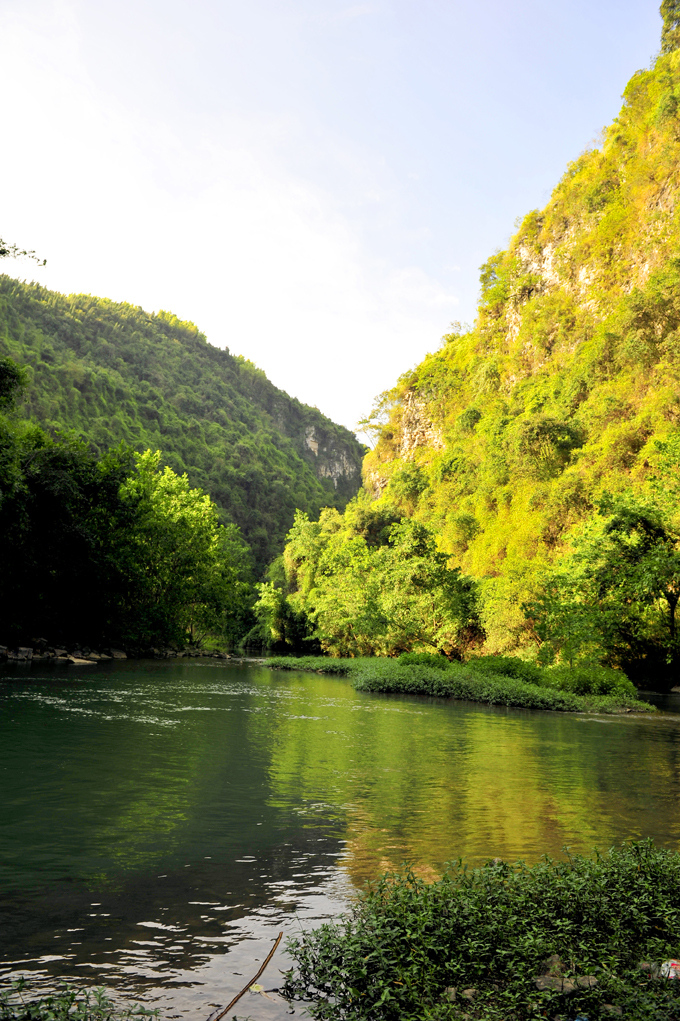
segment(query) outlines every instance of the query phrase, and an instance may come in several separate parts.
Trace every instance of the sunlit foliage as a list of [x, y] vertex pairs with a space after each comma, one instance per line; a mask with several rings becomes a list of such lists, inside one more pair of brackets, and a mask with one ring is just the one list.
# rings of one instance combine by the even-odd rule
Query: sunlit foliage
[[[531, 657], [545, 640], [556, 656], [568, 659], [576, 642], [583, 656], [599, 660], [673, 658], [668, 593], [656, 574], [634, 567], [636, 596], [629, 605], [636, 622], [628, 641], [612, 643], [590, 629], [590, 643], [549, 639], [523, 607], [552, 592], [563, 555], [581, 541], [583, 524], [593, 518], [593, 537], [604, 521], [598, 510], [604, 500], [630, 495], [644, 503], [664, 530], [663, 550], [675, 557], [678, 515], [677, 485], [657, 482], [665, 446], [678, 449], [680, 354], [680, 54], [671, 34], [677, 31], [677, 3], [664, 3], [664, 51], [652, 67], [634, 74], [625, 91], [623, 108], [600, 142], [571, 163], [545, 208], [527, 214], [505, 251], [494, 254], [482, 267], [479, 312], [475, 326], [463, 331], [457, 324], [439, 348], [381, 397], [371, 419], [378, 442], [365, 460], [365, 484], [377, 508], [389, 505], [431, 529], [451, 563], [476, 580], [488, 653], [520, 648]], [[561, 586], [556, 597], [566, 616], [569, 606], [590, 604], [591, 596]], [[626, 518], [632, 530], [622, 542], [635, 547], [636, 524]]]
[[283, 555], [284, 580], [281, 588], [271, 583], [260, 588], [260, 599], [255, 607], [264, 635], [279, 641], [287, 641], [281, 622], [292, 612], [306, 621], [307, 635], [328, 652], [339, 656], [393, 655], [408, 649], [437, 649], [449, 656], [459, 657], [480, 639], [475, 586], [457, 570], [448, 568], [448, 556], [438, 551], [434, 536], [427, 527], [384, 508], [375, 511], [359, 503], [351, 503], [343, 518], [337, 511], [325, 510], [317, 523], [298, 512]]

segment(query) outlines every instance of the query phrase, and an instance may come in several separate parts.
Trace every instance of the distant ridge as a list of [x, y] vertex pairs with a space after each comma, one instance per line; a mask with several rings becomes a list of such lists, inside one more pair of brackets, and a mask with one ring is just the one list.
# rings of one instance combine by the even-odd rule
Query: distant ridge
[[51, 431], [69, 429], [79, 432], [98, 453], [123, 441], [136, 449], [161, 449], [166, 463], [206, 490], [224, 511], [226, 517], [240, 525], [261, 570], [280, 551], [297, 507], [315, 515], [323, 505], [343, 508], [360, 487], [363, 447], [351, 432], [276, 388], [261, 370], [247, 360], [211, 345], [193, 323], [183, 322], [170, 313], [150, 314], [138, 307], [85, 295], [64, 295], [0, 275], [0, 357], [7, 356], [29, 367], [30, 383], [24, 413]]

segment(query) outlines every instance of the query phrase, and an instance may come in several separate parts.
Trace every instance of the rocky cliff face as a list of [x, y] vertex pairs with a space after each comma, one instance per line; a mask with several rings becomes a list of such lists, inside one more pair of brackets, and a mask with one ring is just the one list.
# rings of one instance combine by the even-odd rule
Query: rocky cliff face
[[425, 402], [418, 399], [413, 391], [407, 391], [403, 398], [403, 412], [401, 422], [399, 455], [403, 458], [407, 458], [413, 455], [418, 448], [428, 447], [434, 450], [442, 449], [444, 445], [441, 430], [435, 427], [431, 419], [431, 414]]
[[361, 485], [361, 466], [363, 450], [357, 450], [357, 444], [344, 442], [338, 436], [317, 424], [304, 426], [303, 442], [307, 452], [313, 457], [314, 468], [318, 478], [331, 480], [336, 491], [353, 497]]

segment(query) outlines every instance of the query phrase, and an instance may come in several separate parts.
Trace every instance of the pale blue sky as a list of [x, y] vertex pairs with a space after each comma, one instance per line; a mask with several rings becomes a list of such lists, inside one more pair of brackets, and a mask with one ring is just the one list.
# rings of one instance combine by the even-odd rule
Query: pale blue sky
[[474, 319], [479, 265], [511, 235], [515, 218], [544, 203], [565, 168], [617, 113], [625, 81], [653, 58], [659, 44], [658, 4], [647, 0], [573, 2], [473, 0], [240, 0], [115, 0], [0, 0], [0, 64], [3, 68], [3, 157], [0, 161], [0, 236], [34, 248], [49, 261], [42, 270], [18, 263], [3, 269], [67, 292], [90, 292], [156, 309], [165, 308], [197, 323], [214, 343], [254, 359], [277, 385], [352, 428], [376, 396], [438, 344], [450, 321]]

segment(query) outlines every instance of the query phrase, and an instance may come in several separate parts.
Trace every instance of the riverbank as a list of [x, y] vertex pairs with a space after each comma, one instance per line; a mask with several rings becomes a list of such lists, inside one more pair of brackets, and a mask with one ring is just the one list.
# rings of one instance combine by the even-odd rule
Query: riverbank
[[246, 664], [265, 661], [254, 657], [240, 656], [225, 652], [211, 649], [180, 649], [165, 647], [142, 650], [126, 650], [104, 647], [101, 652], [86, 645], [67, 644], [64, 648], [38, 643], [37, 645], [13, 647], [0, 644], [0, 663], [29, 665], [33, 663], [37, 664], [74, 665], [92, 665], [113, 660], [142, 659], [180, 659], [184, 658], [228, 660], [235, 664]]
[[291, 1000], [304, 1000], [307, 1013], [320, 1021], [342, 1018], [357, 1021], [405, 1021], [409, 1019], [497, 1021], [528, 1021], [535, 1018], [574, 1019], [630, 1018], [636, 1021], [676, 1021], [680, 1014], [680, 981], [672, 977], [672, 963], [680, 954], [680, 855], [642, 841], [596, 857], [569, 856], [565, 862], [545, 859], [532, 866], [495, 860], [473, 871], [457, 862], [438, 882], [426, 883], [410, 872], [384, 876], [364, 894], [351, 913], [288, 942], [296, 964], [286, 977], [285, 993]]
[[[483, 660], [462, 664], [441, 659], [435, 667], [418, 663], [404, 663], [394, 659], [335, 659], [324, 657], [272, 657], [263, 664], [273, 669], [292, 670], [309, 670], [319, 673], [348, 676], [356, 690], [380, 693], [423, 695], [440, 698], [460, 699], [494, 705], [575, 713], [617, 714], [624, 713], [655, 713], [655, 707], [637, 698], [633, 687], [622, 674], [621, 688], [614, 687], [608, 694], [583, 694], [550, 686], [550, 672], [516, 660], [525, 673], [536, 678], [532, 681], [511, 675], [512, 664], [491, 671]], [[569, 672], [562, 669], [555, 679], [563, 684], [569, 684]], [[509, 657], [499, 663], [510, 664]]]

